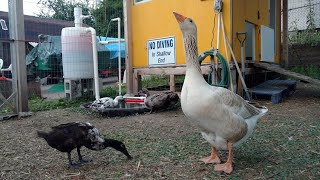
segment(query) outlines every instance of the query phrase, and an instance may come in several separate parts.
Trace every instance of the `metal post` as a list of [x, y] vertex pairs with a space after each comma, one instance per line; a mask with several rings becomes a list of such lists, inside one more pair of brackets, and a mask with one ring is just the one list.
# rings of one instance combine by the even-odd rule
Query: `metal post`
[[283, 11], [283, 18], [282, 22], [283, 24], [283, 28], [282, 33], [283, 31], [282, 38], [283, 38], [282, 41], [282, 65], [284, 65], [285, 69], [288, 69], [289, 64], [288, 59], [288, 0], [282, 0], [283, 6], [282, 13]]
[[28, 97], [27, 76], [26, 72], [25, 49], [25, 43], [24, 38], [25, 40], [24, 24], [23, 5], [23, 1], [19, 0], [10, 0], [9, 7], [9, 19], [10, 39], [14, 40], [10, 45], [12, 68], [13, 86], [13, 90], [17, 90], [17, 96], [16, 100], [17, 106], [17, 113], [22, 117], [24, 113], [28, 112]]

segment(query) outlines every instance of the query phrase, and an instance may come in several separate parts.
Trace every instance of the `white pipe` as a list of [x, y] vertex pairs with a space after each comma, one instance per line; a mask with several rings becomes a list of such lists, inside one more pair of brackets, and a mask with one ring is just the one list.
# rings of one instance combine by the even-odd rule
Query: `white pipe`
[[[99, 41], [100, 44], [107, 44], [118, 43], [118, 40], [111, 40], [107, 41]], [[125, 42], [125, 40], [121, 40], [121, 42]]]
[[119, 96], [121, 96], [121, 84], [122, 86], [121, 79], [121, 20], [119, 17], [118, 24], [118, 58], [119, 74]]
[[111, 19], [111, 21], [118, 21], [118, 69], [119, 85], [119, 96], [121, 96], [121, 83], [122, 85], [121, 80], [121, 19], [119, 18], [113, 18], [115, 19]]
[[75, 7], [74, 10], [74, 19], [75, 27], [82, 27], [82, 17], [81, 19], [82, 13], [82, 8], [78, 7]]
[[99, 85], [99, 81], [98, 66], [98, 58], [97, 49], [96, 30], [94, 28], [90, 27], [86, 29], [87, 32], [91, 32], [92, 38], [93, 57], [94, 73], [94, 78], [95, 92], [95, 96], [96, 100], [100, 99]]
[[84, 19], [92, 17], [91, 15], [82, 15], [82, 8], [78, 7], [75, 7], [74, 10], [74, 19], [75, 27], [82, 27], [83, 21]]

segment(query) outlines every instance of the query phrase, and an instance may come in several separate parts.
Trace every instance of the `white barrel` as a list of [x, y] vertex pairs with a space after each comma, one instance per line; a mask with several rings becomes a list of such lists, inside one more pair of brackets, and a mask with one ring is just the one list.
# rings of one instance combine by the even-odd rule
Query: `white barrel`
[[61, 35], [62, 51], [62, 61], [64, 78], [69, 79], [88, 79], [94, 77], [93, 64], [93, 52], [91, 34], [90, 32], [86, 32], [87, 28], [83, 27], [68, 27], [62, 29]]

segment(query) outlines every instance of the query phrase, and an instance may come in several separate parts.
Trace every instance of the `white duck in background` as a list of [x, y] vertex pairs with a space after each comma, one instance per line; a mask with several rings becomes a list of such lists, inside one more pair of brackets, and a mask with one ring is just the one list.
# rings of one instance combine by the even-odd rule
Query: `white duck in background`
[[[201, 131], [203, 138], [207, 140], [212, 146], [212, 151], [210, 156], [200, 160], [206, 163], [218, 163], [213, 170], [218, 171], [223, 171], [230, 174], [233, 170], [232, 163], [232, 148], [242, 143], [252, 134], [257, 122], [269, 110], [264, 107], [257, 108], [250, 104], [241, 97], [227, 89], [220, 87], [210, 86], [205, 80], [202, 75], [198, 61], [197, 34], [197, 27], [193, 20], [174, 12], [174, 14], [179, 24], [183, 37], [186, 60], [186, 74], [181, 94], [181, 106], [184, 113], [192, 124], [196, 125]], [[220, 161], [217, 150], [227, 150], [229, 151], [227, 162], [219, 165]]]
[[113, 99], [109, 97], [104, 97], [94, 101], [90, 106], [90, 108], [96, 109], [99, 110], [104, 110], [106, 108], [112, 108], [116, 107], [119, 103], [120, 100], [123, 100], [123, 96], [118, 96], [116, 97], [114, 98], [116, 99]]

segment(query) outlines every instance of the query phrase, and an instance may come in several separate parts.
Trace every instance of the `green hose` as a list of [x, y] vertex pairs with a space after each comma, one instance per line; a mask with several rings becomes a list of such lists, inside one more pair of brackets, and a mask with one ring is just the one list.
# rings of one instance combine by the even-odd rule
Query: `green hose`
[[208, 76], [208, 81], [211, 86], [217, 86], [227, 88], [229, 88], [230, 82], [230, 71], [228, 65], [228, 63], [222, 55], [218, 52], [217, 53], [212, 49], [213, 50], [209, 50], [202, 53], [201, 54], [198, 58], [198, 60], [201, 66], [202, 61], [208, 56], [212, 56], [216, 55], [216, 56], [220, 61], [222, 66], [222, 70], [221, 79], [220, 83], [216, 84], [212, 84], [209, 82], [212, 82], [211, 79], [212, 78], [211, 75], [213, 71], [213, 67], [211, 65], [210, 68], [211, 70], [209, 71]]

